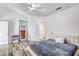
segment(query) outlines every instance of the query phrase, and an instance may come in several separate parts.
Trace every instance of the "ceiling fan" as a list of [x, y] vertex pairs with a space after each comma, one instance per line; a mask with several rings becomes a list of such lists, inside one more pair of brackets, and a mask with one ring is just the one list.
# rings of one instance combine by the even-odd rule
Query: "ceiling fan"
[[27, 3], [27, 7], [26, 10], [29, 11], [37, 12], [41, 10], [42, 8], [39, 3]]

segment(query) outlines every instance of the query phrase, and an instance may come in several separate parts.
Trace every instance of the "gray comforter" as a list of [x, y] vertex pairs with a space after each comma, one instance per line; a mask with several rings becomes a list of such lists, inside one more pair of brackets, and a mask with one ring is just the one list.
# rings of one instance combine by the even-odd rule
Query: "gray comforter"
[[64, 44], [62, 43], [56, 43], [53, 39], [50, 39], [42, 41], [36, 42], [38, 41], [33, 42], [30, 46], [33, 51], [39, 56], [73, 56], [75, 53], [77, 47], [76, 46], [76, 45], [69, 43]]

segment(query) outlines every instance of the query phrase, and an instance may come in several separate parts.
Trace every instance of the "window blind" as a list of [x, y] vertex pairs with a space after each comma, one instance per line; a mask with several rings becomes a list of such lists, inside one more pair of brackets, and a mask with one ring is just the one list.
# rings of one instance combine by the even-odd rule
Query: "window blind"
[[0, 21], [0, 45], [8, 44], [8, 22], [6, 21]]

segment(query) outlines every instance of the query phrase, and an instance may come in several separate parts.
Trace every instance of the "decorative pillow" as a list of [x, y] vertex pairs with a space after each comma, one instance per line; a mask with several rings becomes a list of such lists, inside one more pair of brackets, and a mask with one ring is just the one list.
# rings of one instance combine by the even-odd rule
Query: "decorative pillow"
[[65, 37], [64, 42], [64, 44], [69, 42], [67, 40]]
[[64, 39], [66, 38], [56, 38], [56, 40], [55, 38], [56, 42], [60, 43], [64, 43]]

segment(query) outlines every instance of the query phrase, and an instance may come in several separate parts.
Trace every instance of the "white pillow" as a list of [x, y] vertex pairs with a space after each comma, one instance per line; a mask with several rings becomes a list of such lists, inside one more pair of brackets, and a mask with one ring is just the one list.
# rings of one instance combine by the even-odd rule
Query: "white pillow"
[[55, 38], [56, 42], [60, 43], [64, 43], [65, 38]]

